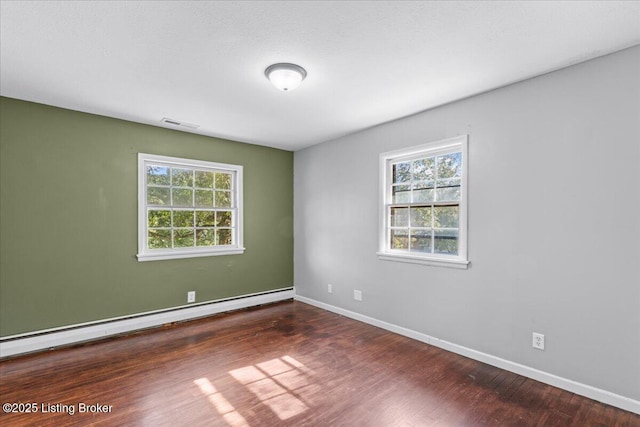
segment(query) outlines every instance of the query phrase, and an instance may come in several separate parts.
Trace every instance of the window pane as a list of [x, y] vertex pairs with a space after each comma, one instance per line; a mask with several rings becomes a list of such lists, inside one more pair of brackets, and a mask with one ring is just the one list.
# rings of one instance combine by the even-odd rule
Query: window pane
[[201, 227], [211, 227], [215, 226], [215, 211], [196, 211], [196, 226]]
[[392, 188], [392, 203], [407, 203], [411, 202], [411, 197], [410, 186], [406, 185], [393, 185]]
[[148, 248], [152, 249], [171, 248], [171, 230], [148, 229]]
[[218, 207], [231, 207], [231, 192], [227, 191], [215, 191], [215, 206]]
[[412, 187], [414, 190], [421, 189], [430, 189], [434, 187], [434, 181], [432, 180], [422, 180], [420, 181], [413, 181]]
[[460, 186], [454, 186], [452, 187], [437, 188], [435, 191], [436, 193], [436, 201], [460, 201]]
[[196, 246], [215, 246], [215, 229], [196, 229]]
[[462, 155], [461, 151], [456, 153], [451, 153], [446, 155], [438, 156], [436, 160], [437, 165], [437, 169], [438, 179], [447, 178], [457, 177], [461, 177], [461, 165]]
[[148, 227], [171, 227], [171, 210], [149, 210], [148, 215]]
[[217, 219], [217, 226], [222, 227], [231, 227], [232, 223], [231, 211], [219, 211], [216, 213]]
[[411, 251], [430, 253], [432, 252], [432, 241], [431, 230], [417, 230], [411, 229]]
[[413, 162], [413, 180], [433, 180], [434, 176], [434, 157], [417, 160]]
[[459, 220], [459, 211], [458, 206], [436, 206], [434, 208], [435, 222], [434, 220], [435, 227], [440, 228], [458, 228]]
[[213, 196], [214, 192], [211, 190], [195, 190], [195, 207], [213, 207]]
[[438, 178], [436, 184], [437, 189], [435, 196], [437, 201], [456, 201], [460, 200], [461, 171], [462, 171], [462, 153], [458, 152], [456, 153], [451, 153], [446, 155], [438, 156], [436, 160], [437, 166], [437, 172]]
[[194, 227], [194, 211], [190, 210], [184, 211], [173, 211], [173, 227]]
[[147, 184], [167, 185], [171, 184], [170, 183], [169, 167], [159, 166], [147, 166], [146, 172], [147, 176]]
[[174, 168], [172, 170], [172, 186], [189, 187], [193, 187], [193, 170], [190, 169]]
[[172, 194], [173, 206], [192, 206], [193, 202], [193, 190], [189, 189], [182, 189], [172, 188]]
[[432, 219], [431, 207], [414, 207], [416, 208], [411, 208], [410, 212], [411, 220], [411, 227], [426, 227], [430, 228]]
[[391, 249], [408, 249], [408, 230], [390, 230], [390, 245]]
[[409, 216], [409, 208], [391, 208], [391, 221], [390, 223], [392, 227], [408, 227], [409, 223], [408, 224]]
[[443, 254], [458, 255], [458, 230], [437, 230], [437, 228], [434, 232], [434, 252], [439, 254]]
[[230, 229], [218, 229], [217, 232], [218, 236], [218, 240], [217, 244], [220, 245], [231, 245], [232, 243], [232, 234]]
[[393, 183], [410, 182], [411, 178], [411, 162], [404, 162], [402, 163], [396, 163], [392, 165], [393, 173]]
[[174, 243], [174, 247], [194, 247], [194, 231], [191, 227], [190, 229], [174, 229], [173, 232]]
[[213, 188], [213, 176], [214, 176], [213, 172], [199, 171], [195, 171], [195, 187], [201, 188], [205, 188], [209, 189]]
[[168, 187], [162, 188], [164, 187], [147, 187], [147, 204], [152, 205], [166, 206], [170, 205], [170, 190]]
[[454, 187], [458, 186], [458, 188], [461, 184], [461, 178], [457, 177], [452, 177], [454, 178], [442, 178], [437, 180], [436, 186], [439, 187]]
[[434, 191], [431, 187], [430, 189], [421, 189], [413, 190], [413, 202], [416, 203], [426, 202], [430, 202], [434, 201]]
[[231, 189], [231, 181], [232, 175], [227, 173], [216, 173], [215, 176], [215, 188], [218, 189]]

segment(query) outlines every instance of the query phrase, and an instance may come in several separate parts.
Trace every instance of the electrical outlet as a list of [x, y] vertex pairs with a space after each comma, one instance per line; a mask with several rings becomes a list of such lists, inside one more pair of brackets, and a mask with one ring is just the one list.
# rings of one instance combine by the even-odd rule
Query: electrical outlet
[[187, 303], [191, 303], [195, 302], [196, 298], [196, 292], [194, 291], [189, 291], [187, 294]]
[[537, 349], [544, 350], [545, 348], [545, 338], [544, 334], [536, 333], [534, 331], [532, 338], [532, 346]]
[[328, 293], [333, 293], [333, 289], [332, 284], [328, 284], [328, 288], [327, 289]]
[[358, 301], [362, 301], [363, 297], [362, 296], [362, 291], [356, 290], [354, 290], [354, 299]]

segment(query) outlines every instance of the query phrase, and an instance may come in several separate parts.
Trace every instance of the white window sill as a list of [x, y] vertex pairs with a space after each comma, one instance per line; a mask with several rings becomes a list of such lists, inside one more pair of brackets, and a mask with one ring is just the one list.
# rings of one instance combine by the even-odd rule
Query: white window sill
[[146, 261], [164, 260], [173, 259], [179, 259], [201, 257], [244, 254], [245, 248], [231, 248], [233, 249], [217, 250], [178, 250], [170, 252], [155, 252], [136, 254], [137, 258], [139, 262]]
[[461, 260], [440, 258], [391, 253], [385, 252], [377, 252], [378, 259], [388, 261], [402, 262], [450, 268], [461, 269], [467, 269], [470, 262], [467, 260]]

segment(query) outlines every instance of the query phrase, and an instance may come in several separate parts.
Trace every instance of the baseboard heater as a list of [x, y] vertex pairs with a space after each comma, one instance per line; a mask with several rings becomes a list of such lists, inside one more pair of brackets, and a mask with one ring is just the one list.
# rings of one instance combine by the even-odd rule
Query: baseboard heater
[[168, 323], [192, 320], [225, 312], [286, 300], [294, 298], [294, 291], [292, 287], [251, 294], [171, 308], [85, 323], [37, 331], [0, 338], [0, 358], [4, 358], [48, 349], [100, 339], [112, 336], [161, 326]]

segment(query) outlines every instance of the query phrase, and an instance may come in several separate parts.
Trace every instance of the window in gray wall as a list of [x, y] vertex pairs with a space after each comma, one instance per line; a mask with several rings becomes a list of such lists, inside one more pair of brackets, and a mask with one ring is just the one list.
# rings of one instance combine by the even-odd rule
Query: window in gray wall
[[137, 257], [139, 261], [235, 254], [243, 253], [242, 226], [242, 166], [138, 153], [139, 235], [139, 249]]
[[380, 171], [382, 200], [380, 218], [380, 245], [378, 255], [380, 259], [462, 268], [466, 268], [468, 264], [466, 244], [467, 240], [467, 154], [468, 136], [457, 137], [387, 153], [380, 155]]

